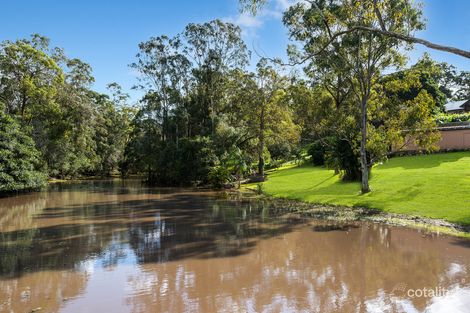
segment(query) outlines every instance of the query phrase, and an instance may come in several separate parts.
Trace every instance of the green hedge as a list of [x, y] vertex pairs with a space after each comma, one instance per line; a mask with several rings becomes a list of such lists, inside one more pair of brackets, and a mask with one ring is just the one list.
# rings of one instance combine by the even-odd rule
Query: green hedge
[[442, 124], [456, 122], [465, 122], [470, 121], [470, 111], [469, 113], [453, 114], [444, 113], [440, 113], [436, 116], [436, 120], [437, 124]]

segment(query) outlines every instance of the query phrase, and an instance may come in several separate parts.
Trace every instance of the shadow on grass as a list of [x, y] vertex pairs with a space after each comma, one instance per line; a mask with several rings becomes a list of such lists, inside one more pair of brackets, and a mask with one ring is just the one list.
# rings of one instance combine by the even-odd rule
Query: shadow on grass
[[384, 199], [380, 198], [369, 199], [365, 200], [364, 198], [358, 198], [359, 200], [353, 206], [369, 208], [378, 207], [384, 207], [391, 203], [400, 203], [414, 200], [418, 196], [422, 193], [418, 187], [406, 187], [408, 188], [403, 188], [396, 192], [392, 195], [390, 195]]
[[408, 156], [398, 157], [393, 157], [383, 164], [379, 165], [379, 168], [383, 170], [390, 169], [398, 168], [409, 169], [420, 169], [437, 167], [445, 163], [452, 162], [456, 162], [465, 157], [470, 157], [470, 152], [450, 152], [448, 153], [443, 153], [423, 155]]

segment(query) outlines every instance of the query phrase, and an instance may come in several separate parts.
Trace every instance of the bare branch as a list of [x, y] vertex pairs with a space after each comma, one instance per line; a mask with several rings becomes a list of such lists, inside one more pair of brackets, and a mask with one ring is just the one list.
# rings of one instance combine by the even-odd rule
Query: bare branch
[[379, 29], [362, 26], [357, 26], [350, 29], [351, 31], [358, 30], [362, 30], [380, 34], [387, 36], [405, 41], [411, 43], [415, 43], [423, 45], [429, 48], [441, 51], [449, 52], [470, 59], [470, 51], [468, 51], [449, 46], [446, 46], [433, 43], [426, 40], [410, 36], [397, 33], [396, 32], [379, 30]]
[[446, 46], [433, 43], [426, 40], [402, 34], [390, 31], [386, 31], [370, 27], [362, 26], [354, 26], [349, 29], [335, 33], [330, 39], [326, 45], [320, 51], [310, 55], [309, 57], [312, 57], [320, 53], [325, 50], [328, 45], [332, 43], [335, 39], [346, 34], [359, 30], [367, 31], [402, 40], [411, 43], [415, 43], [420, 44], [432, 49], [448, 52], [470, 59], [470, 51], [468, 51], [449, 46]]

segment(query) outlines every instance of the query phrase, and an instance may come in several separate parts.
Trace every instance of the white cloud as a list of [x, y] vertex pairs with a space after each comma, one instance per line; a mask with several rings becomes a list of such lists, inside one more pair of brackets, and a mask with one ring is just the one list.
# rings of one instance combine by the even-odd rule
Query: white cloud
[[242, 28], [256, 28], [260, 27], [263, 23], [260, 16], [252, 16], [251, 14], [247, 13], [242, 13], [234, 17], [228, 17], [223, 19], [227, 22], [229, 22], [235, 24], [241, 27]]
[[275, 0], [275, 11], [279, 12], [282, 16], [283, 11], [284, 12], [290, 7], [300, 2], [304, 2], [305, 5], [305, 1], [301, 0]]
[[224, 21], [233, 23], [241, 27], [244, 35], [252, 36], [256, 36], [256, 29], [260, 28], [266, 20], [277, 19], [281, 19], [284, 12], [291, 6], [303, 0], [273, 0], [268, 3], [255, 17], [249, 13], [241, 13], [235, 16], [223, 18]]
[[276, 8], [282, 12], [286, 10], [291, 6], [301, 1], [299, 0], [276, 0], [275, 3]]

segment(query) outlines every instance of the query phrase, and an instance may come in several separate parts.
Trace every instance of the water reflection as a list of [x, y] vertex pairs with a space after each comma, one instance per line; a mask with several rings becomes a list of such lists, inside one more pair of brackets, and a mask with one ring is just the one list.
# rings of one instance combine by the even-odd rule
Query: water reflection
[[[467, 241], [426, 235], [415, 231], [372, 224], [336, 224], [270, 216], [268, 208], [262, 203], [225, 200], [209, 192], [193, 192], [182, 190], [144, 188], [136, 182], [92, 182], [56, 185], [48, 192], [0, 199], [0, 311], [26, 312], [39, 307], [48, 312], [95, 312], [99, 310], [118, 312], [242, 311], [369, 312], [418, 312], [426, 310], [433, 312], [466, 311], [470, 306], [470, 250]], [[410, 297], [406, 290], [444, 287], [450, 292], [440, 297]]]

